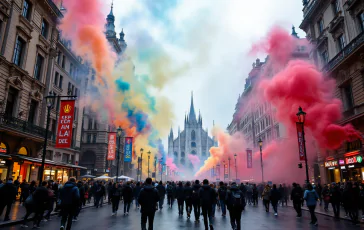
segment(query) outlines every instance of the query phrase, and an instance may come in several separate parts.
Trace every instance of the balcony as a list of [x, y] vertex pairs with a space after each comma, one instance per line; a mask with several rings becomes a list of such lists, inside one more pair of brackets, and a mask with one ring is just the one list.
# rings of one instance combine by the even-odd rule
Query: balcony
[[300, 26], [301, 29], [305, 28], [310, 21], [310, 17], [312, 16], [314, 12], [318, 7], [319, 3], [323, 0], [310, 0], [308, 4], [303, 10], [304, 14], [303, 15], [303, 20]]
[[340, 64], [349, 56], [354, 53], [357, 49], [363, 45], [364, 45], [364, 32], [362, 32], [355, 38], [341, 51], [332, 59], [330, 61], [323, 69], [323, 71], [328, 72], [332, 71], [336, 66]]
[[[46, 129], [43, 128], [39, 126], [37, 126], [26, 121], [18, 118], [6, 116], [4, 113], [0, 113], [0, 129], [6, 129], [12, 131], [17, 131], [22, 132], [24, 136], [37, 138], [38, 139], [44, 139]], [[48, 133], [49, 140], [52, 136], [52, 132], [50, 130]]]

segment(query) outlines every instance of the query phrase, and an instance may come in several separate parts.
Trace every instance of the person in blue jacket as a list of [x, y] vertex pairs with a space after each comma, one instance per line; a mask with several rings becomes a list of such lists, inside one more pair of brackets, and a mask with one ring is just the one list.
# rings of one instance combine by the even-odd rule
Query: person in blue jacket
[[73, 218], [77, 211], [79, 206], [80, 198], [79, 190], [76, 184], [76, 179], [73, 177], [71, 177], [68, 182], [66, 182], [60, 192], [61, 208], [61, 215], [62, 217], [60, 230], [64, 230], [65, 229], [66, 221], [67, 223], [66, 230], [70, 230], [71, 228]]
[[306, 200], [306, 204], [309, 209], [311, 216], [311, 220], [310, 224], [318, 225], [317, 220], [317, 218], [315, 214], [315, 210], [317, 202], [317, 201], [319, 198], [319, 197], [316, 191], [314, 190], [312, 185], [308, 183], [307, 188], [304, 193], [304, 200]]

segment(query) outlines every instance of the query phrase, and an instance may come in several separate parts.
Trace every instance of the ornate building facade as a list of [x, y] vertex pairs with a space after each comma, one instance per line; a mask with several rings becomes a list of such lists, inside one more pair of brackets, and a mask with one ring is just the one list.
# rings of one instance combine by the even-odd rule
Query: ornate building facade
[[200, 113], [197, 119], [196, 115], [193, 100], [193, 96], [192, 94], [189, 115], [185, 117], [184, 126], [184, 130], [180, 131], [178, 128], [178, 134], [175, 139], [172, 127], [168, 139], [168, 156], [173, 157], [176, 164], [185, 166], [192, 167], [192, 164], [188, 158], [188, 154], [195, 155], [199, 157], [201, 161], [205, 160], [209, 155], [209, 150], [212, 146], [216, 146], [216, 143], [214, 139], [208, 135], [208, 130], [203, 130], [202, 117]]

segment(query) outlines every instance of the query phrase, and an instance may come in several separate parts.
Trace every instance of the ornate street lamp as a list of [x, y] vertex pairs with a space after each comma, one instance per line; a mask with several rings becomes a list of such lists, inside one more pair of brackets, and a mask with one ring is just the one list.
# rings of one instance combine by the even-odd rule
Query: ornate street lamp
[[150, 161], [150, 156], [151, 152], [149, 151], [147, 152], [148, 156], [148, 178], [150, 175], [149, 165]]
[[116, 182], [118, 182], [119, 171], [120, 157], [120, 144], [121, 142], [122, 130], [120, 126], [119, 127], [117, 130], [118, 144], [117, 159], [117, 163], [116, 178]]
[[258, 143], [259, 143], [260, 151], [261, 165], [262, 180], [262, 183], [264, 183], [264, 179], [263, 166], [262, 150], [263, 140], [262, 142], [261, 138], [259, 138]]
[[308, 185], [309, 181], [308, 165], [307, 158], [306, 147], [305, 140], [304, 125], [306, 114], [300, 106], [296, 115], [298, 119], [297, 125], [301, 125], [302, 127], [302, 138], [304, 154], [305, 161], [306, 167], [306, 182]]
[[142, 169], [143, 155], [143, 148], [140, 149], [141, 155], [140, 170], [140, 181], [142, 181]]

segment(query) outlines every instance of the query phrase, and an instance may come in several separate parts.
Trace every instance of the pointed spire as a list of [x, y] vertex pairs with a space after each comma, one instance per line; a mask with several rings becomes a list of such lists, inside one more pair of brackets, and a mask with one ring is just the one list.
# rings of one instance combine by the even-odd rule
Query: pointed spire
[[291, 35], [297, 38], [299, 38], [298, 34], [295, 30], [295, 28], [296, 27], [292, 26], [292, 34]]
[[108, 38], [116, 38], [115, 25], [114, 26], [115, 18], [113, 14], [113, 1], [112, 1], [110, 13], [107, 15], [106, 22], [107, 20], [106, 27], [106, 34]]
[[123, 27], [122, 30], [119, 35], [120, 35], [120, 41], [124, 41], [124, 37], [125, 35], [123, 31]]
[[189, 120], [192, 121], [197, 121], [196, 118], [195, 110], [194, 110], [193, 95], [193, 90], [191, 93], [191, 103], [190, 107]]
[[170, 135], [169, 135], [172, 140], [173, 140], [173, 131], [172, 126], [170, 130]]

